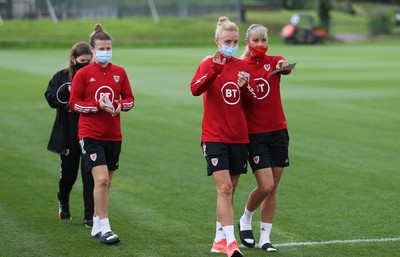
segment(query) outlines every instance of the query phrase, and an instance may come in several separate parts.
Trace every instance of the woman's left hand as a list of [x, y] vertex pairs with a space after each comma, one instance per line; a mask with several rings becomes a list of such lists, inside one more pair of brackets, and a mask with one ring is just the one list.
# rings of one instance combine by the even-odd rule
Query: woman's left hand
[[281, 69], [287, 67], [289, 64], [290, 63], [286, 60], [279, 60], [276, 66], [276, 69]]
[[113, 101], [118, 104], [117, 107], [112, 114], [112, 116], [115, 116], [119, 114], [121, 110], [122, 106], [117, 100]]
[[238, 73], [238, 82], [237, 82], [239, 87], [242, 87], [248, 83], [248, 80], [249, 74], [243, 71], [242, 71]]

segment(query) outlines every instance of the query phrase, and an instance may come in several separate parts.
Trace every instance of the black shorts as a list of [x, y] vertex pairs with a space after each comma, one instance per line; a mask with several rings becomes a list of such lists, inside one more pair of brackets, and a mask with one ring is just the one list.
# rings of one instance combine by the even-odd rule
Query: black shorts
[[119, 154], [120, 156], [122, 141], [106, 141], [98, 140], [90, 138], [84, 138], [79, 141], [81, 148], [81, 153], [85, 161], [85, 164], [90, 172], [94, 166], [95, 167], [101, 165], [107, 165], [108, 169], [113, 171], [118, 169], [119, 163]]
[[203, 151], [207, 164], [207, 173], [209, 177], [212, 173], [221, 170], [228, 170], [232, 174], [243, 174], [247, 173], [247, 167], [248, 149], [247, 144], [234, 144], [224, 143], [210, 142], [206, 142], [202, 144]]
[[285, 167], [289, 166], [288, 148], [289, 146], [289, 135], [287, 129], [277, 131], [261, 133], [254, 134], [250, 134], [249, 139], [250, 139], [249, 150], [249, 162], [251, 167], [253, 171], [264, 168], [275, 167]]

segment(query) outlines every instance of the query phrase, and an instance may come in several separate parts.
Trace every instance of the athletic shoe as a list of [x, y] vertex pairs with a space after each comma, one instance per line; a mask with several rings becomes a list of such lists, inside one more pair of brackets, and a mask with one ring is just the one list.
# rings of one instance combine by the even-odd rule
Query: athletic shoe
[[[255, 247], [255, 243], [254, 236], [252, 230], [245, 230], [241, 231], [240, 221], [238, 222], [239, 236], [241, 241], [243, 245], [249, 248], [253, 248]], [[249, 243], [245, 240], [247, 239], [252, 239], [253, 241], [253, 243]]]
[[69, 209], [69, 204], [61, 204], [59, 201], [59, 209], [58, 218], [61, 219], [72, 219], [71, 216]]
[[85, 216], [84, 220], [83, 222], [86, 227], [92, 227], [93, 225], [93, 217], [91, 216]]
[[111, 231], [108, 231], [100, 237], [100, 242], [104, 244], [112, 244], [120, 242], [120, 240], [117, 234], [115, 234]]
[[265, 243], [261, 248], [266, 251], [269, 252], [277, 252], [278, 250], [277, 248], [273, 247], [271, 243]]
[[227, 254], [227, 244], [226, 239], [221, 239], [220, 241], [216, 242], [214, 240], [211, 251], [213, 253], [222, 253]]
[[243, 256], [240, 250], [239, 249], [237, 241], [236, 240], [232, 242], [228, 245], [227, 250], [228, 250], [227, 255], [229, 257], [243, 257]]

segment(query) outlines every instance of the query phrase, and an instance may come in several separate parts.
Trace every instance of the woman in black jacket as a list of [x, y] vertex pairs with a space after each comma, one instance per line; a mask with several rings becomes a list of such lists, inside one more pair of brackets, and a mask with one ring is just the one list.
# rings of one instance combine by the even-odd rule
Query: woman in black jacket
[[[59, 211], [58, 218], [63, 219], [71, 219], [69, 207], [69, 196], [77, 177], [80, 159], [80, 148], [77, 137], [79, 114], [71, 111], [68, 105], [71, 83], [72, 79], [78, 70], [84, 67], [91, 62], [93, 55], [89, 44], [85, 42], [78, 42], [71, 49], [68, 68], [58, 71], [49, 82], [47, 89], [44, 95], [51, 108], [56, 108], [56, 116], [47, 149], [53, 152], [60, 154], [61, 161], [59, 187], [58, 197], [59, 203]], [[87, 226], [92, 226], [93, 222], [94, 203], [93, 196], [93, 190], [94, 184], [92, 174], [86, 168], [82, 159], [81, 164], [81, 171], [83, 187], [84, 207], [84, 224]]]

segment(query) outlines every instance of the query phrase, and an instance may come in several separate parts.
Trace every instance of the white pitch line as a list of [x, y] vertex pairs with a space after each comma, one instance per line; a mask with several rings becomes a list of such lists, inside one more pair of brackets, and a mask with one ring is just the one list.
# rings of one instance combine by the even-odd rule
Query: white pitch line
[[287, 243], [275, 244], [273, 245], [277, 247], [286, 246], [298, 246], [317, 245], [334, 244], [353, 243], [359, 243], [378, 242], [379, 242], [400, 241], [400, 238], [380, 238], [376, 239], [363, 239], [343, 240], [333, 240], [329, 241], [313, 242], [293, 242]]

